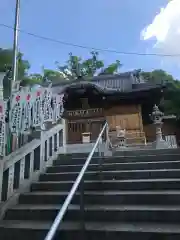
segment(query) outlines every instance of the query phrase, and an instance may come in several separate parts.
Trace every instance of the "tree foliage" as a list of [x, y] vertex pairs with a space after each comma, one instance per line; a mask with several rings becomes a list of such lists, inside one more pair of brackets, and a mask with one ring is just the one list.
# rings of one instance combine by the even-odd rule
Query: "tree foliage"
[[[89, 78], [100, 74], [113, 74], [117, 73], [121, 66], [121, 64], [119, 60], [105, 67], [103, 60], [99, 59], [99, 52], [92, 51], [89, 58], [83, 59], [70, 53], [67, 62], [63, 65], [56, 61], [56, 66], [57, 70], [54, 70], [43, 68], [42, 73], [27, 74], [29, 69], [30, 69], [30, 65], [28, 61], [23, 59], [23, 54], [21, 53], [18, 54], [18, 73], [17, 80], [23, 80], [24, 85], [29, 84], [39, 84], [47, 80], [53, 81], [68, 80], [75, 80], [81, 77]], [[13, 53], [12, 49], [4, 49], [0, 48], [0, 71], [4, 71], [7, 69], [12, 68], [13, 58]]]
[[[11, 49], [4, 49], [0, 48], [0, 71], [2, 72], [7, 70], [8, 69], [12, 68], [13, 64], [13, 50]], [[23, 54], [19, 52], [18, 55], [18, 74], [17, 79], [21, 79], [26, 76], [27, 76], [28, 71], [30, 67], [30, 65], [28, 61], [23, 59]]]
[[103, 60], [99, 59], [99, 53], [94, 51], [92, 51], [89, 58], [84, 60], [81, 58], [77, 56], [72, 55], [72, 53], [69, 54], [69, 58], [66, 65], [59, 65], [61, 64], [57, 63], [58, 70], [64, 74], [68, 79], [78, 79], [78, 77], [92, 77], [96, 75], [103, 74], [113, 74], [117, 73], [121, 65], [120, 61], [118, 60], [114, 63], [113, 63], [106, 67], [105, 68]]
[[143, 77], [148, 81], [152, 82], [153, 83], [159, 84], [166, 83], [173, 83], [174, 81], [174, 77], [173, 79], [172, 75], [168, 74], [168, 73], [161, 69], [157, 69], [155, 70], [151, 71], [153, 72], [142, 72]]
[[118, 60], [116, 60], [116, 62], [111, 64], [105, 68], [103, 69], [102, 70], [100, 74], [100, 75], [105, 74], [114, 74], [118, 73], [118, 71], [122, 65], [120, 61]]
[[77, 79], [81, 76], [82, 77], [93, 77], [99, 69], [100, 69], [105, 66], [104, 65], [103, 61], [98, 59], [98, 52], [91, 52], [91, 57], [85, 60], [82, 60], [82, 58], [78, 56], [73, 55], [71, 52], [69, 55], [69, 59], [68, 59], [66, 64], [64, 65], [60, 65], [57, 61], [57, 64], [58, 70], [64, 74], [66, 78], [71, 79]]
[[23, 77], [23, 81], [21, 83], [22, 86], [28, 85], [41, 84], [43, 80], [43, 76], [41, 74], [35, 73], [36, 74], [31, 74], [27, 76], [25, 76]]
[[104, 66], [104, 65], [103, 61], [98, 59], [99, 55], [98, 57], [98, 52], [91, 52], [91, 57], [86, 60], [82, 62], [82, 68], [85, 76], [92, 77], [96, 74], [98, 70], [102, 69]]
[[177, 81], [179, 80], [172, 78], [174, 77], [163, 70], [159, 69], [158, 69], [151, 72], [144, 72], [142, 73], [144, 78], [148, 81], [151, 82], [158, 84], [160, 84], [164, 83], [166, 86], [165, 90], [164, 91], [164, 98], [162, 102], [162, 106], [166, 115], [171, 114], [173, 114], [179, 117], [180, 115], [180, 81]]
[[29, 74], [29, 75], [23, 78], [23, 82], [22, 85], [28, 85], [41, 84], [45, 82], [52, 82], [56, 80], [57, 78], [58, 80], [63, 79], [64, 81], [64, 77], [61, 72], [49, 69], [43, 69], [42, 74], [38, 73]]

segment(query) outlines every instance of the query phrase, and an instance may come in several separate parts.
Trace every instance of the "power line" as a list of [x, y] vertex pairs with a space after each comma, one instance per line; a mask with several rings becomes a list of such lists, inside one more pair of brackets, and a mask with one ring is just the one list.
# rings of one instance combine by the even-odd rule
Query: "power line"
[[[164, 54], [148, 53], [130, 52], [105, 49], [93, 47], [82, 45], [72, 43], [63, 41], [56, 39], [43, 36], [33, 33], [20, 29], [18, 29], [18, 31], [24, 34], [37, 38], [48, 41], [56, 43], [63, 45], [72, 46], [74, 47], [98, 51], [101, 52], [106, 52], [119, 54], [128, 55], [146, 56], [168, 57], [180, 57], [180, 54]], [[15, 29], [11, 26], [1, 23], [0, 22], [0, 26], [11, 29]]]

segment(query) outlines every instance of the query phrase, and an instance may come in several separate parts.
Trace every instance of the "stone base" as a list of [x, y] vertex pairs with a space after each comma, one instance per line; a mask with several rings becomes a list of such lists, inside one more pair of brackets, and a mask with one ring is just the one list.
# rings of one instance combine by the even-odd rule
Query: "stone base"
[[165, 149], [170, 148], [169, 144], [164, 140], [158, 140], [160, 141], [156, 141], [152, 143], [152, 147], [156, 149]]

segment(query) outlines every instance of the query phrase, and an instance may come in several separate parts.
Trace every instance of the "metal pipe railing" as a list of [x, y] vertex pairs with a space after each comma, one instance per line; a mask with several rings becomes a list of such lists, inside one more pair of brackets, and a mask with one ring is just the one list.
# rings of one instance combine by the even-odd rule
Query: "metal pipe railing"
[[81, 182], [92, 158], [97, 147], [107, 126], [108, 126], [107, 122], [106, 122], [101, 131], [95, 143], [93, 148], [88, 156], [86, 161], [80, 172], [73, 185], [65, 201], [55, 219], [45, 239], [46, 240], [53, 240], [53, 239], [60, 224], [66, 212], [68, 207], [71, 202], [72, 198], [73, 198], [75, 193]]

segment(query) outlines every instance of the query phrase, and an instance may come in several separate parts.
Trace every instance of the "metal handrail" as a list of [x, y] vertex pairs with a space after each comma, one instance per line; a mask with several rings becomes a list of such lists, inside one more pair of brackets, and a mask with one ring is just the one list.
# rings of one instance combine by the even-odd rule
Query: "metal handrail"
[[55, 219], [45, 239], [46, 240], [51, 240], [53, 239], [58, 228], [66, 212], [68, 207], [71, 202], [72, 198], [73, 198], [76, 191], [80, 184], [89, 165], [95, 151], [100, 141], [105, 130], [108, 125], [106, 121], [95, 143], [93, 148], [88, 156], [86, 161], [74, 183], [68, 195], [65, 200], [65, 201]]

